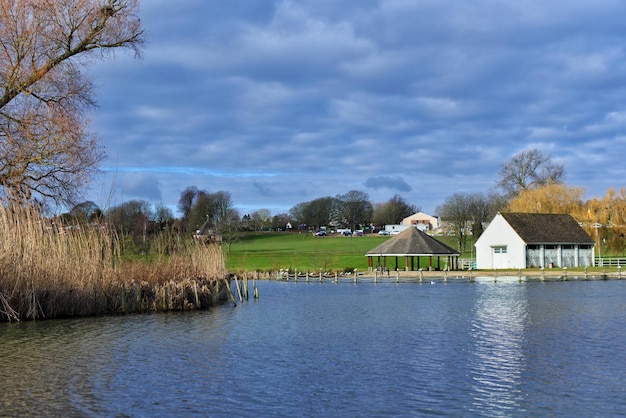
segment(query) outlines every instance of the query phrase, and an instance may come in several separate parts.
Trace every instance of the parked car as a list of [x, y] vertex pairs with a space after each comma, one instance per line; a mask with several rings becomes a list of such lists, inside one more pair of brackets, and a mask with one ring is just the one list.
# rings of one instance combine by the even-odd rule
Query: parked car
[[393, 230], [395, 231], [391, 231], [390, 234], [391, 235], [396, 235], [402, 232], [403, 231], [397, 230]]
[[347, 231], [343, 231], [342, 234], [342, 235], [347, 236], [351, 236], [352, 234], [351, 232], [346, 230]]
[[315, 236], [327, 236], [326, 231], [320, 230], [315, 233]]
[[377, 233], [380, 235], [385, 236], [390, 235], [390, 232], [386, 230], [381, 230]]
[[364, 232], [362, 230], [358, 230], [354, 232], [353, 235], [356, 236], [364, 236]]

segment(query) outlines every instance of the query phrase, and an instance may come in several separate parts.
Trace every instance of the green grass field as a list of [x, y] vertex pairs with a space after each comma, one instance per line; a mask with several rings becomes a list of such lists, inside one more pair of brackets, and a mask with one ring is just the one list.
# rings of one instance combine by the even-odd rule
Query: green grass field
[[[303, 271], [343, 271], [347, 269], [368, 270], [368, 260], [364, 254], [391, 237], [381, 236], [375, 234], [358, 237], [349, 237], [330, 235], [326, 237], [316, 237], [309, 233], [282, 233], [258, 233], [245, 235], [232, 245], [230, 253], [225, 252], [227, 259], [227, 266], [229, 270], [234, 272], [249, 271], [276, 271], [282, 269], [287, 269]], [[439, 237], [442, 241], [453, 248], [457, 248], [453, 237]], [[423, 263], [427, 262], [425, 257]]]

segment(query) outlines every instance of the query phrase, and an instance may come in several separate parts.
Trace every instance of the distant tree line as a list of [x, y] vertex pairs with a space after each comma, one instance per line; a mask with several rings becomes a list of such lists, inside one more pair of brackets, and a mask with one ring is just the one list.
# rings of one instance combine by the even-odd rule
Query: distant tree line
[[[327, 196], [295, 204], [288, 212], [273, 215], [268, 209], [261, 209], [241, 215], [234, 207], [231, 194], [225, 191], [210, 192], [191, 185], [182, 191], [178, 203], [181, 218], [176, 218], [169, 208], [160, 204], [153, 207], [148, 201], [132, 200], [104, 210], [91, 201], [79, 203], [59, 219], [66, 225], [78, 225], [106, 221], [109, 225], [113, 225], [117, 233], [127, 238], [128, 246], [139, 252], [146, 252], [152, 235], [163, 232], [185, 234], [190, 236], [207, 229], [220, 236], [223, 242], [230, 247], [244, 231], [256, 231], [309, 230], [317, 230], [322, 227], [377, 230], [389, 224], [398, 224], [405, 218], [421, 210], [419, 206], [409, 203], [396, 193], [386, 202], [372, 203], [367, 193], [355, 190], [333, 196]], [[626, 227], [626, 189], [609, 190], [606, 196], [584, 201], [584, 189], [564, 185], [565, 169], [537, 150], [528, 150], [516, 155], [502, 165], [496, 187], [490, 191], [469, 193], [457, 192], [445, 198], [442, 204], [437, 207], [434, 215], [441, 219], [446, 232], [456, 237], [459, 250], [466, 250], [468, 236], [479, 237], [488, 223], [498, 211], [542, 213], [569, 213], [598, 241], [613, 251], [623, 251], [625, 247]]]

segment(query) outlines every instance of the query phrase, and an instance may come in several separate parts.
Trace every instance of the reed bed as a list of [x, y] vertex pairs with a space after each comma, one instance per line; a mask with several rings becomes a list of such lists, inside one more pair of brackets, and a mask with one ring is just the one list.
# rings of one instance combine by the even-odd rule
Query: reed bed
[[18, 321], [26, 319], [56, 318], [150, 311], [202, 309], [219, 303], [227, 298], [222, 292], [227, 274], [224, 257], [218, 245], [201, 244], [174, 235], [160, 238], [149, 261], [124, 261], [120, 249], [120, 240], [113, 231], [104, 224], [94, 226], [68, 229], [54, 223], [38, 214], [35, 209], [26, 207], [7, 207], [0, 205], [0, 321]]

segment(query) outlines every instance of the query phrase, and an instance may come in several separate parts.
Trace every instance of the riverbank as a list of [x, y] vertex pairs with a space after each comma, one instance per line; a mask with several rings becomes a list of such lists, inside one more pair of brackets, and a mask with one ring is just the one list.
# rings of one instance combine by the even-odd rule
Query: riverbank
[[220, 245], [198, 243], [191, 238], [185, 239], [173, 234], [163, 234], [150, 254], [140, 259], [124, 257], [124, 237], [117, 234], [115, 229], [104, 221], [70, 227], [64, 224], [58, 224], [44, 217], [34, 207], [0, 206], [0, 322], [104, 315], [159, 311], [204, 309], [219, 303], [228, 295], [227, 288], [229, 277]]
[[[369, 271], [335, 272], [321, 273], [321, 279], [325, 281], [357, 279], [400, 279], [412, 280], [417, 279], [454, 279], [491, 278], [504, 280], [506, 278], [524, 278], [553, 280], [573, 278], [602, 279], [626, 279], [626, 270], [623, 274], [620, 267], [600, 268], [596, 267], [591, 269], [563, 269], [557, 268], [547, 269], [469, 270], [447, 271], [432, 270], [412, 271], [393, 271], [385, 272]], [[266, 280], [320, 280], [320, 272], [278, 270], [266, 272], [252, 271], [237, 274], [242, 277], [247, 277], [251, 279]]]

